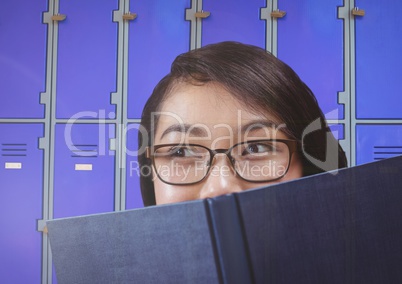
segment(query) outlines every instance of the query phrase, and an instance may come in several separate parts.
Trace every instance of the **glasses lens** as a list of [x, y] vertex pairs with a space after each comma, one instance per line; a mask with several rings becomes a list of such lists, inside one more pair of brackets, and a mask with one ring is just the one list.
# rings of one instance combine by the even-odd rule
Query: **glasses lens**
[[159, 178], [166, 183], [177, 184], [185, 184], [198, 182], [204, 178], [208, 170], [210, 159], [210, 152], [205, 148], [200, 146], [184, 145], [174, 145], [172, 146], [165, 146], [157, 149], [154, 153], [154, 166]]
[[290, 152], [288, 146], [284, 142], [276, 141], [267, 141], [262, 141], [246, 142], [238, 145], [232, 149], [231, 155], [234, 161], [234, 167], [237, 173], [243, 178], [250, 181], [266, 181], [278, 179], [284, 176], [288, 170], [290, 159]]

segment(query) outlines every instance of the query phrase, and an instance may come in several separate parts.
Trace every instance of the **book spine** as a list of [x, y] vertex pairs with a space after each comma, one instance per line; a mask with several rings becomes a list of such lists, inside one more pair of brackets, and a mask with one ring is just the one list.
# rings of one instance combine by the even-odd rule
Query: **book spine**
[[206, 206], [210, 227], [212, 241], [214, 244], [216, 264], [221, 283], [228, 284], [240, 284], [254, 283], [251, 266], [249, 260], [247, 247], [236, 199], [234, 195], [226, 195], [206, 200]]

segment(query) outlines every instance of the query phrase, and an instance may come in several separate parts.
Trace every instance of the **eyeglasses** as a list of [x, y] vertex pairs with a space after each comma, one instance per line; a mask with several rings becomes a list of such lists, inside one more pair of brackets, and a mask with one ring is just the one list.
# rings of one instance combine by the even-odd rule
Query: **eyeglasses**
[[[289, 169], [292, 154], [297, 151], [297, 141], [280, 139], [276, 140], [270, 139], [262, 140], [246, 141], [238, 143], [228, 149], [217, 149], [213, 150], [201, 145], [195, 144], [166, 144], [147, 147], [146, 152], [146, 157], [152, 159], [152, 164], [159, 179], [165, 183], [172, 185], [189, 185], [197, 183], [203, 180], [211, 170], [215, 155], [221, 153], [227, 156], [236, 174], [244, 180], [251, 182], [264, 182], [277, 180], [283, 177]], [[224, 175], [229, 173], [230, 169], [224, 170], [220, 167], [220, 174]]]

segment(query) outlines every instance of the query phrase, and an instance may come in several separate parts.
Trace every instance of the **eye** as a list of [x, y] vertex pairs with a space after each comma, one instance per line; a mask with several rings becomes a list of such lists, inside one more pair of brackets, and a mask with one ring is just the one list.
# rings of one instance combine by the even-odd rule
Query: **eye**
[[196, 155], [188, 148], [186, 147], [178, 147], [176, 146], [169, 149], [168, 154], [172, 157], [176, 157], [180, 158], [192, 156]]
[[167, 156], [171, 158], [191, 158], [200, 159], [204, 158], [210, 154], [204, 149], [200, 147], [196, 146], [172, 146], [163, 151], [163, 152], [167, 153], [164, 155]]
[[249, 143], [244, 145], [244, 149], [242, 152], [242, 156], [249, 155], [263, 154], [267, 154], [271, 153], [275, 151], [274, 147], [272, 144], [262, 143]]

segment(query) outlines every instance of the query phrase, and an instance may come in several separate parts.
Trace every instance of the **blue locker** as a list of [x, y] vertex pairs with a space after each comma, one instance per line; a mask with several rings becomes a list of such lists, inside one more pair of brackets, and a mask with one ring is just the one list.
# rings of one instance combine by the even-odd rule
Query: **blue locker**
[[155, 86], [170, 70], [171, 64], [175, 57], [180, 54], [189, 50], [190, 46], [190, 22], [185, 21], [185, 9], [191, 7], [190, 0], [185, 0], [167, 1], [163, 0], [147, 1], [136, 1], [130, 0], [130, 11], [139, 14], [137, 18], [129, 23], [128, 77], [128, 96], [127, 100], [128, 106], [128, 118], [140, 118], [144, 104], [152, 92]]
[[60, 0], [60, 13], [66, 15], [66, 19], [59, 23], [58, 43], [56, 105], [56, 117], [61, 118], [69, 118], [76, 115], [82, 118], [94, 118], [92, 113], [85, 114], [85, 112], [93, 112], [97, 113], [102, 109], [107, 114], [115, 111], [115, 106], [110, 104], [111, 100], [111, 93], [116, 91], [117, 47], [118, 36], [117, 23], [112, 22], [113, 10], [118, 10], [118, 0], [106, 1], [101, 4], [97, 0], [85, 1], [74, 0], [70, 1]]
[[115, 153], [109, 150], [110, 138], [115, 138], [115, 128], [113, 124], [56, 124], [55, 141], [54, 190], [54, 218], [82, 215], [113, 211], [114, 207]]
[[266, 6], [266, 0], [238, 1], [227, 1], [205, 0], [203, 2], [203, 10], [211, 13], [210, 16], [202, 21], [202, 45], [205, 45], [222, 41], [237, 41], [258, 46], [265, 48], [265, 39], [266, 41], [265, 31], [266, 21], [260, 19], [260, 9]]
[[402, 119], [402, 113], [401, 109], [402, 101], [402, 97], [400, 93], [402, 86], [401, 73], [400, 69], [402, 65], [402, 21], [400, 15], [402, 8], [402, 1], [393, 1], [387, 5], [383, 5], [379, 8], [379, 2], [374, 0], [365, 0], [363, 1], [355, 1], [358, 7], [365, 10], [365, 16], [361, 17], [356, 17], [355, 28], [356, 38], [355, 42], [356, 64], [356, 115], [358, 119], [377, 118]]
[[345, 139], [344, 126], [343, 124], [330, 124], [329, 127], [333, 134], [336, 139], [341, 140]]
[[311, 1], [307, 0], [297, 1], [284, 1], [278, 0], [278, 6], [280, 10], [286, 11], [286, 16], [278, 20], [278, 58], [290, 65], [307, 85], [311, 88], [317, 99], [327, 119], [333, 119], [344, 118], [343, 107], [338, 104], [338, 93], [344, 89], [343, 80], [344, 73], [343, 70], [343, 21], [337, 18], [337, 6], [343, 6], [343, 0]]
[[1, 97], [0, 112], [0, 118], [44, 118], [44, 106], [40, 104], [40, 93], [45, 91], [46, 42], [46, 34], [47, 26], [42, 21], [41, 16], [43, 12], [47, 10], [47, 0], [35, 1], [11, 0], [1, 0], [0, 5], [0, 92]]
[[38, 139], [43, 136], [43, 124], [13, 124], [0, 124], [0, 145], [1, 149], [0, 164], [0, 225], [1, 229], [0, 238], [0, 283], [41, 283], [41, 263], [42, 233], [37, 231], [37, 220], [42, 218], [42, 210], [43, 166], [43, 151], [38, 148]]
[[[142, 170], [139, 167], [137, 157], [140, 151], [144, 151], [144, 148], [138, 150], [138, 136], [139, 124], [128, 124], [126, 131], [127, 135], [126, 150], [126, 209], [130, 209], [139, 208], [143, 207], [139, 179]], [[144, 168], [142, 171], [145, 174], [149, 174], [149, 169]]]
[[356, 159], [356, 164], [358, 165], [399, 155], [402, 155], [402, 125], [356, 125], [356, 146], [357, 150]]

